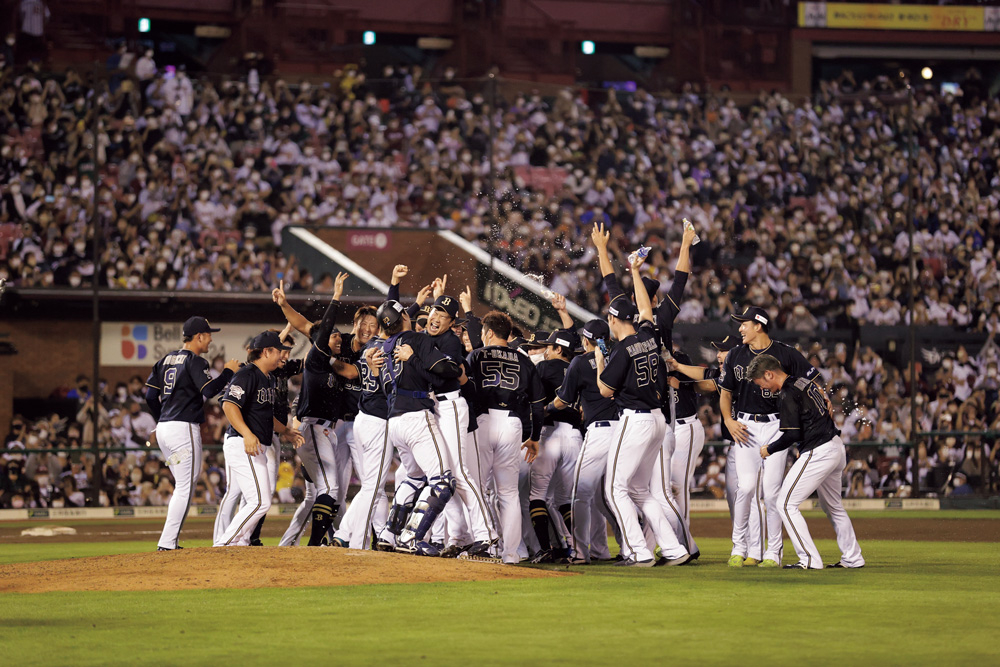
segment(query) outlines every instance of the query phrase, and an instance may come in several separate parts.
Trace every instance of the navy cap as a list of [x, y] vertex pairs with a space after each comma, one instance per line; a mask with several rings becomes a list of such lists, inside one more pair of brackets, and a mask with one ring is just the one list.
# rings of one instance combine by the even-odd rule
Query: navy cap
[[762, 308], [755, 306], [747, 306], [742, 314], [732, 314], [732, 319], [739, 322], [743, 322], [747, 321], [756, 322], [762, 325], [765, 331], [768, 329], [770, 320], [767, 311]]
[[628, 297], [624, 295], [619, 295], [612, 300], [608, 308], [608, 312], [613, 316], [619, 319], [630, 321], [638, 314], [638, 310]]
[[723, 352], [728, 352], [740, 344], [740, 342], [734, 336], [730, 335], [718, 342], [712, 341], [711, 345], [716, 349]]
[[381, 327], [385, 329], [391, 328], [402, 319], [404, 311], [402, 304], [394, 300], [390, 300], [383, 303], [377, 310], [376, 317]]
[[593, 319], [586, 323], [582, 330], [582, 335], [589, 340], [605, 339], [606, 341], [610, 339], [610, 328], [606, 321], [601, 319]]
[[218, 328], [212, 328], [206, 318], [199, 316], [194, 316], [185, 321], [182, 331], [184, 337], [192, 337], [198, 334], [205, 333], [213, 333], [221, 330]]
[[574, 350], [580, 345], [579, 336], [573, 331], [562, 329], [553, 331], [545, 341], [546, 345], [563, 347], [568, 350]]
[[459, 306], [458, 299], [447, 295], [440, 295], [435, 301], [431, 309], [438, 309], [443, 311], [452, 319], [456, 319], [458, 314]]
[[258, 335], [250, 342], [250, 350], [262, 350], [268, 348], [275, 348], [281, 350], [291, 350], [292, 348], [283, 344], [280, 339], [278, 332], [268, 331], [263, 332]]
[[650, 301], [652, 301], [657, 294], [660, 288], [660, 282], [649, 277], [643, 276], [642, 281], [647, 291]]
[[542, 330], [533, 332], [521, 343], [520, 347], [527, 348], [542, 347], [548, 345], [547, 340], [549, 336], [549, 332]]

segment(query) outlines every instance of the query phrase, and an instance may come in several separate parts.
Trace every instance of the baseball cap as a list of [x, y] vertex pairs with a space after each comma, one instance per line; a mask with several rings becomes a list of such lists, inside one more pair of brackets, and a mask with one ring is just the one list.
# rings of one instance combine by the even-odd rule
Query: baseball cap
[[711, 345], [716, 349], [723, 352], [728, 352], [741, 343], [732, 335], [729, 335], [720, 341], [712, 341]]
[[553, 331], [544, 342], [547, 345], [559, 346], [569, 350], [575, 350], [579, 345], [579, 336], [573, 331], [563, 329], [559, 330]]
[[608, 312], [613, 316], [619, 319], [631, 321], [637, 315], [638, 311], [635, 305], [631, 302], [627, 296], [623, 295], [619, 295], [612, 300], [608, 308]]
[[647, 291], [650, 300], [651, 302], [660, 289], [660, 282], [646, 276], [642, 276], [642, 281]]
[[533, 332], [521, 343], [521, 347], [526, 348], [542, 347], [548, 345], [547, 340], [549, 336], [549, 332], [542, 330], [538, 330]]
[[431, 309], [439, 309], [446, 313], [449, 317], [453, 319], [457, 318], [459, 307], [458, 299], [447, 295], [440, 295], [435, 301]]
[[184, 337], [192, 337], [195, 335], [203, 333], [213, 333], [221, 330], [218, 328], [212, 328], [206, 318], [199, 316], [194, 316], [185, 321], [182, 331]]
[[417, 317], [417, 324], [421, 326], [426, 326], [429, 315], [431, 311], [431, 307], [427, 306], [424, 306], [419, 309]]
[[747, 306], [742, 314], [732, 314], [732, 319], [739, 322], [751, 321], [760, 323], [766, 332], [770, 321], [767, 311], [762, 308], [755, 306]]
[[602, 339], [606, 340], [610, 340], [610, 329], [606, 321], [601, 319], [593, 319], [586, 323], [582, 330], [583, 337], [592, 340]]
[[376, 312], [376, 317], [380, 325], [384, 328], [389, 328], [393, 326], [402, 319], [404, 308], [398, 301], [390, 300], [383, 303]]
[[275, 348], [281, 350], [291, 350], [292, 348], [283, 344], [280, 339], [278, 332], [270, 331], [264, 331], [256, 336], [250, 343], [250, 349], [255, 350], [261, 350], [269, 348]]

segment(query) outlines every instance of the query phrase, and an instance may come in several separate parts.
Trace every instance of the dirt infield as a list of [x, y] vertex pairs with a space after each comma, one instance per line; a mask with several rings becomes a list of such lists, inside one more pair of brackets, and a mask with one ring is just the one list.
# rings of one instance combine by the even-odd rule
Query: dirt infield
[[199, 589], [286, 588], [310, 586], [346, 586], [367, 584], [461, 582], [575, 576], [569, 573], [508, 566], [486, 562], [422, 558], [398, 554], [356, 550], [261, 547], [235, 547], [222, 549], [203, 548], [15, 564], [0, 566], [0, 593], [34, 593], [58, 591], [153, 591]]
[[[1000, 521], [989, 519], [928, 519], [899, 517], [865, 518], [853, 517], [852, 521], [860, 540], [872, 539], [973, 542], [1000, 542]], [[68, 542], [106, 542], [148, 540], [155, 543], [162, 528], [162, 519], [109, 519], [105, 520], [75, 520], [64, 524], [57, 522], [32, 522], [31, 526], [71, 525], [76, 531], [76, 535], [62, 535], [50, 537], [31, 537], [20, 535], [26, 524], [8, 525], [0, 524], [0, 544], [26, 544]], [[696, 512], [692, 517], [692, 532], [697, 537], [729, 537], [731, 533], [730, 518], [723, 516], [699, 516]], [[185, 522], [182, 540], [212, 539], [212, 519], [195, 518]], [[271, 517], [264, 525], [263, 534], [266, 545], [274, 543], [287, 526], [287, 519]], [[813, 536], [819, 539], [835, 537], [829, 520], [819, 517], [809, 517], [807, 521]]]

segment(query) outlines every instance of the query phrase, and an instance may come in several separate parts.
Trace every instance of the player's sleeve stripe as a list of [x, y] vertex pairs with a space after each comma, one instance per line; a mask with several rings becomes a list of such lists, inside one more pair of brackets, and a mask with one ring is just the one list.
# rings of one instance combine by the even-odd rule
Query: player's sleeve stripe
[[215, 380], [215, 378], [212, 378], [206, 382], [200, 387], [199, 391], [203, 390], [206, 385], [207, 387], [207, 385]]
[[162, 386], [150, 384], [148, 382], [144, 385], [146, 386], [157, 390], [162, 389]]
[[436, 361], [428, 367], [428, 370], [434, 368], [437, 364], [447, 360], [443, 358]]
[[679, 311], [680, 309], [678, 305], [670, 295], [669, 292], [666, 295], [667, 299], [673, 304], [675, 308]]
[[230, 402], [239, 407], [239, 404], [228, 396], [221, 398], [221, 402]]
[[543, 397], [544, 398], [532, 401], [530, 402], [532, 403], [544, 402], [547, 400]]

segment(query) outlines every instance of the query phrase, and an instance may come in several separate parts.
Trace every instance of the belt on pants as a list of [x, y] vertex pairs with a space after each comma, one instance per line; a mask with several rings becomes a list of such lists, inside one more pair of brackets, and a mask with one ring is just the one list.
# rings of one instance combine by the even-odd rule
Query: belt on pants
[[605, 428], [614, 426], [618, 421], [595, 421], [590, 424], [589, 427], [601, 428]]
[[689, 416], [691, 417], [678, 418], [675, 420], [677, 424], [689, 424], [693, 423], [697, 420], [697, 416]]
[[438, 401], [451, 401], [456, 400], [461, 397], [461, 390], [456, 390], [454, 391], [435, 395]]
[[629, 412], [635, 414], [650, 414], [654, 411], [647, 409], [630, 409], [626, 408], [621, 411], [625, 412]]
[[775, 413], [767, 414], [753, 414], [740, 412], [736, 417], [740, 420], [750, 421], [760, 423], [765, 423], [777, 421], [779, 420], [779, 415]]
[[305, 417], [300, 421], [305, 422], [308, 420], [308, 422], [324, 427], [331, 428], [334, 426], [334, 421], [310, 417]]

